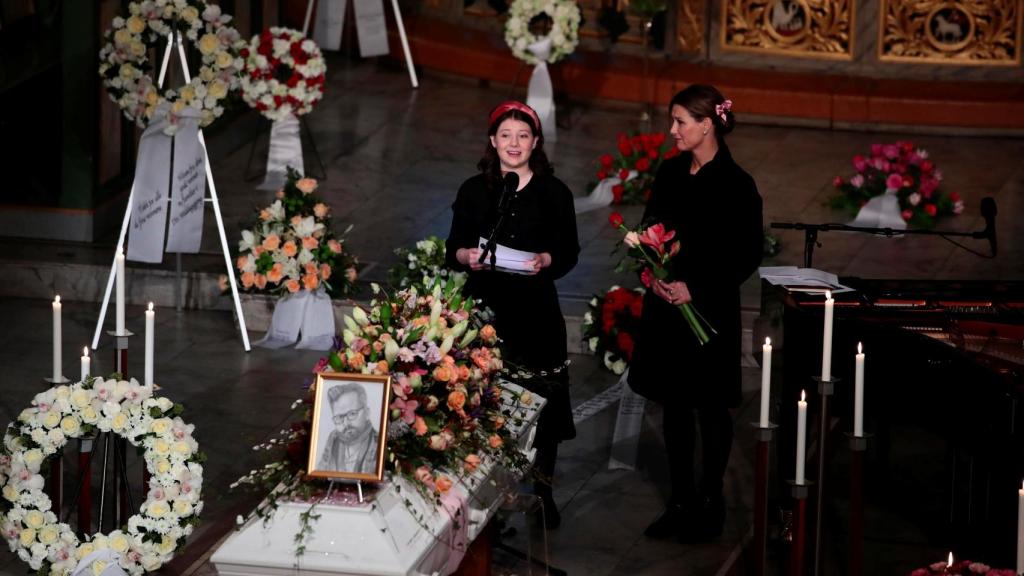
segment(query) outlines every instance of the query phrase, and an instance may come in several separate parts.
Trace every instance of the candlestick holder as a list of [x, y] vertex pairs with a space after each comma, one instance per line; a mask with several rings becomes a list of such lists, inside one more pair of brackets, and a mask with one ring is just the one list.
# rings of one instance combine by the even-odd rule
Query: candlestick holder
[[820, 428], [818, 443], [817, 503], [816, 508], [813, 573], [816, 575], [821, 573], [823, 529], [823, 502], [825, 502], [825, 488], [826, 466], [828, 452], [829, 414], [829, 399], [835, 392], [835, 388], [841, 380], [833, 375], [828, 380], [814, 375], [813, 380], [818, 386], [820, 406], [819, 416]]
[[43, 380], [48, 383], [52, 386], [57, 385], [70, 383], [72, 381], [63, 375], [61, 375], [59, 379], [55, 379], [51, 377], [44, 377]]
[[128, 374], [127, 370], [128, 362], [127, 354], [129, 346], [129, 338], [135, 335], [131, 331], [125, 330], [123, 334], [119, 334], [115, 331], [107, 331], [108, 335], [113, 336], [115, 341], [115, 371], [121, 374], [122, 378], [128, 379]]
[[864, 509], [864, 457], [871, 435], [867, 434], [858, 436], [847, 432], [850, 452], [850, 488], [849, 554], [848, 575], [853, 576], [863, 576]]
[[754, 557], [755, 575], [764, 576], [766, 568], [767, 536], [768, 480], [770, 464], [770, 447], [777, 425], [770, 423], [763, 427], [759, 421], [749, 423], [755, 428], [758, 445], [756, 470], [754, 520]]
[[789, 480], [792, 496], [795, 502], [793, 533], [790, 561], [789, 576], [804, 576], [804, 564], [806, 556], [806, 512], [807, 502], [810, 492], [810, 486], [815, 483], [806, 481], [799, 484], [794, 480]]

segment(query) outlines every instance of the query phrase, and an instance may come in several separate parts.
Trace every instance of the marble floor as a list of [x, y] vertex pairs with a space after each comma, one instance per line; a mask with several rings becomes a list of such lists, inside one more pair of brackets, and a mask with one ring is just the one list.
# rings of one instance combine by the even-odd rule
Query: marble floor
[[[419, 90], [410, 90], [404, 69], [332, 58], [327, 96], [308, 120], [328, 176], [321, 189], [341, 225], [354, 223], [347, 247], [365, 262], [364, 280], [381, 280], [395, 260], [392, 250], [429, 234], [446, 235], [450, 219], [450, 204], [459, 183], [470, 175], [483, 146], [487, 111], [500, 100], [524, 95], [505, 86], [486, 86], [467, 79], [425, 73]], [[736, 160], [753, 175], [765, 200], [765, 222], [842, 222], [846, 218], [825, 208], [834, 175], [851, 175], [850, 158], [876, 141], [906, 138], [927, 149], [946, 177], [946, 185], [966, 198], [967, 212], [943, 225], [953, 230], [980, 230], [979, 200], [990, 195], [998, 202], [999, 257], [981, 258], [933, 237], [877, 238], [841, 233], [823, 234], [814, 266], [837, 274], [885, 278], [1024, 280], [1024, 226], [1017, 217], [1024, 207], [1024, 140], [859, 133], [743, 124], [728, 139]], [[747, 425], [756, 409], [759, 380], [757, 367], [748, 356], [744, 362], [744, 404], [735, 414], [737, 436], [727, 476], [728, 523], [724, 537], [714, 545], [692, 546], [647, 541], [640, 532], [661, 509], [668, 485], [660, 433], [660, 408], [648, 407], [635, 471], [608, 471], [614, 403], [579, 423], [579, 437], [563, 445], [558, 465], [556, 499], [563, 511], [563, 528], [549, 533], [550, 563], [573, 574], [741, 574], [738, 551], [749, 534], [754, 439]], [[208, 459], [205, 520], [182, 560], [163, 571], [167, 574], [214, 574], [203, 555], [253, 502], [253, 496], [228, 492], [227, 485], [258, 462], [249, 448], [280, 429], [320, 353], [308, 351], [258, 349], [243, 353], [228, 312], [159, 310], [158, 379], [172, 399], [186, 404]], [[7, 328], [0, 336], [0, 423], [6, 423], [38, 392], [49, 363], [49, 290], [33, 298], [4, 298], [0, 307]], [[613, 151], [616, 133], [642, 128], [636, 106], [568, 100], [560, 108], [558, 141], [545, 144], [560, 176], [578, 196], [583, 194], [600, 154]], [[252, 141], [259, 161], [267, 138], [248, 113], [209, 133], [211, 156], [228, 237], [232, 243], [255, 209], [270, 198], [244, 177]], [[608, 209], [579, 215], [580, 265], [558, 284], [567, 317], [581, 315], [592, 292], [631, 279], [613, 274], [609, 254], [618, 236], [606, 224]], [[944, 556], [909, 524], [902, 532], [889, 530], [907, 519], [882, 517], [885, 526], [869, 551], [891, 559], [876, 573], [897, 574]], [[574, 355], [572, 373], [574, 406], [590, 400], [617, 382], [590, 357]], [[65, 306], [65, 342], [88, 342], [97, 313], [95, 297], [69, 298]], [[0, 238], [0, 244], [24, 256], [0, 261], [2, 267], [20, 266], [35, 254], [88, 253], [96, 246], [62, 246]], [[802, 234], [782, 231], [783, 252], [765, 263], [798, 266], [802, 256]], [[208, 213], [203, 248], [207, 258], [186, 259], [186, 265], [217, 268], [219, 245]], [[759, 283], [751, 279], [744, 288], [744, 307], [751, 313], [759, 306]], [[4, 550], [0, 555], [0, 574], [22, 574], [24, 569]], [[97, 368], [110, 367], [110, 343], [106, 341], [96, 355]], [[113, 239], [98, 243], [98, 262], [105, 261]], [[527, 574], [526, 567], [510, 561], [507, 573]], [[729, 214], [715, 214], [724, 232], [728, 232]], [[639, 207], [624, 208], [627, 219], [639, 218]], [[525, 529], [509, 543], [525, 547]], [[984, 253], [988, 245], [976, 240], [969, 245]], [[141, 307], [131, 307], [128, 318], [141, 317]], [[734, 108], [742, 122], [743, 102], [737, 101]], [[668, 128], [659, 115], [654, 128]]]

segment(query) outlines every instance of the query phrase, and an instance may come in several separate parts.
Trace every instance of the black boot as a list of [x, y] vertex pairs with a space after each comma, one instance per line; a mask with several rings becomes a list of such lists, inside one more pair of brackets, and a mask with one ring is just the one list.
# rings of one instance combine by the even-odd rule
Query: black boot
[[687, 515], [682, 505], [673, 503], [669, 505], [661, 515], [644, 530], [644, 536], [654, 539], [668, 539], [674, 537], [678, 537], [682, 532], [684, 528]]
[[713, 541], [720, 537], [724, 529], [725, 511], [724, 499], [720, 494], [713, 496], [703, 496], [699, 497], [695, 508], [679, 535], [679, 541], [686, 543], [697, 543]]

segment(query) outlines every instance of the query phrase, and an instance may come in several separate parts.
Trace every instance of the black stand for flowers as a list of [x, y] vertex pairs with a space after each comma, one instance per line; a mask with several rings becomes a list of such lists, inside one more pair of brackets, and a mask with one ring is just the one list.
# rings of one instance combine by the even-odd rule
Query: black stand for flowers
[[[804, 223], [772, 222], [770, 227], [774, 229], [784, 229], [803, 230], [805, 234], [804, 257], [804, 268], [811, 268], [814, 248], [821, 247], [818, 237], [818, 232], [840, 231], [865, 233], [890, 237], [898, 235], [911, 234], [939, 236], [976, 255], [989, 258], [995, 257], [997, 253], [997, 246], [995, 220], [997, 208], [994, 198], [986, 197], [981, 200], [980, 207], [980, 212], [985, 221], [985, 228], [979, 231], [967, 232], [921, 229], [914, 229], [896, 230], [888, 227], [882, 228], [851, 226], [843, 224], [829, 223], [818, 224]], [[990, 252], [987, 256], [951, 240], [952, 237], [961, 237], [977, 239], [987, 239], [990, 246]]]
[[[327, 178], [326, 170], [316, 144], [315, 139], [306, 119], [306, 115], [298, 116], [300, 131], [300, 141], [304, 140], [309, 143], [314, 158], [319, 169], [318, 173], [309, 172], [304, 169], [305, 175], [324, 182]], [[257, 169], [254, 173], [252, 165], [257, 144], [260, 139], [260, 135], [252, 139], [243, 178], [248, 182], [254, 181], [266, 175], [266, 170]], [[261, 116], [259, 117], [260, 129], [259, 134], [265, 133], [269, 134], [269, 130], [264, 130], [264, 127], [269, 127], [271, 121]]]

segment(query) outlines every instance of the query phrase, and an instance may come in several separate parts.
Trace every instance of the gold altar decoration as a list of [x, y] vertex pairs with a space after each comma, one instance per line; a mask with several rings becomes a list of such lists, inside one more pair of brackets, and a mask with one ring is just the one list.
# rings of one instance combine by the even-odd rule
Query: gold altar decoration
[[679, 0], [677, 4], [676, 29], [677, 48], [683, 52], [699, 53], [703, 51], [704, 37], [704, 26], [705, 0]]
[[742, 51], [839, 60], [853, 60], [853, 51], [855, 11], [854, 0], [724, 0], [723, 4], [721, 45], [724, 50]]
[[883, 61], [954, 64], [959, 65], [1019, 65], [1021, 61], [1022, 9], [1018, 0], [880, 0], [878, 58]]

